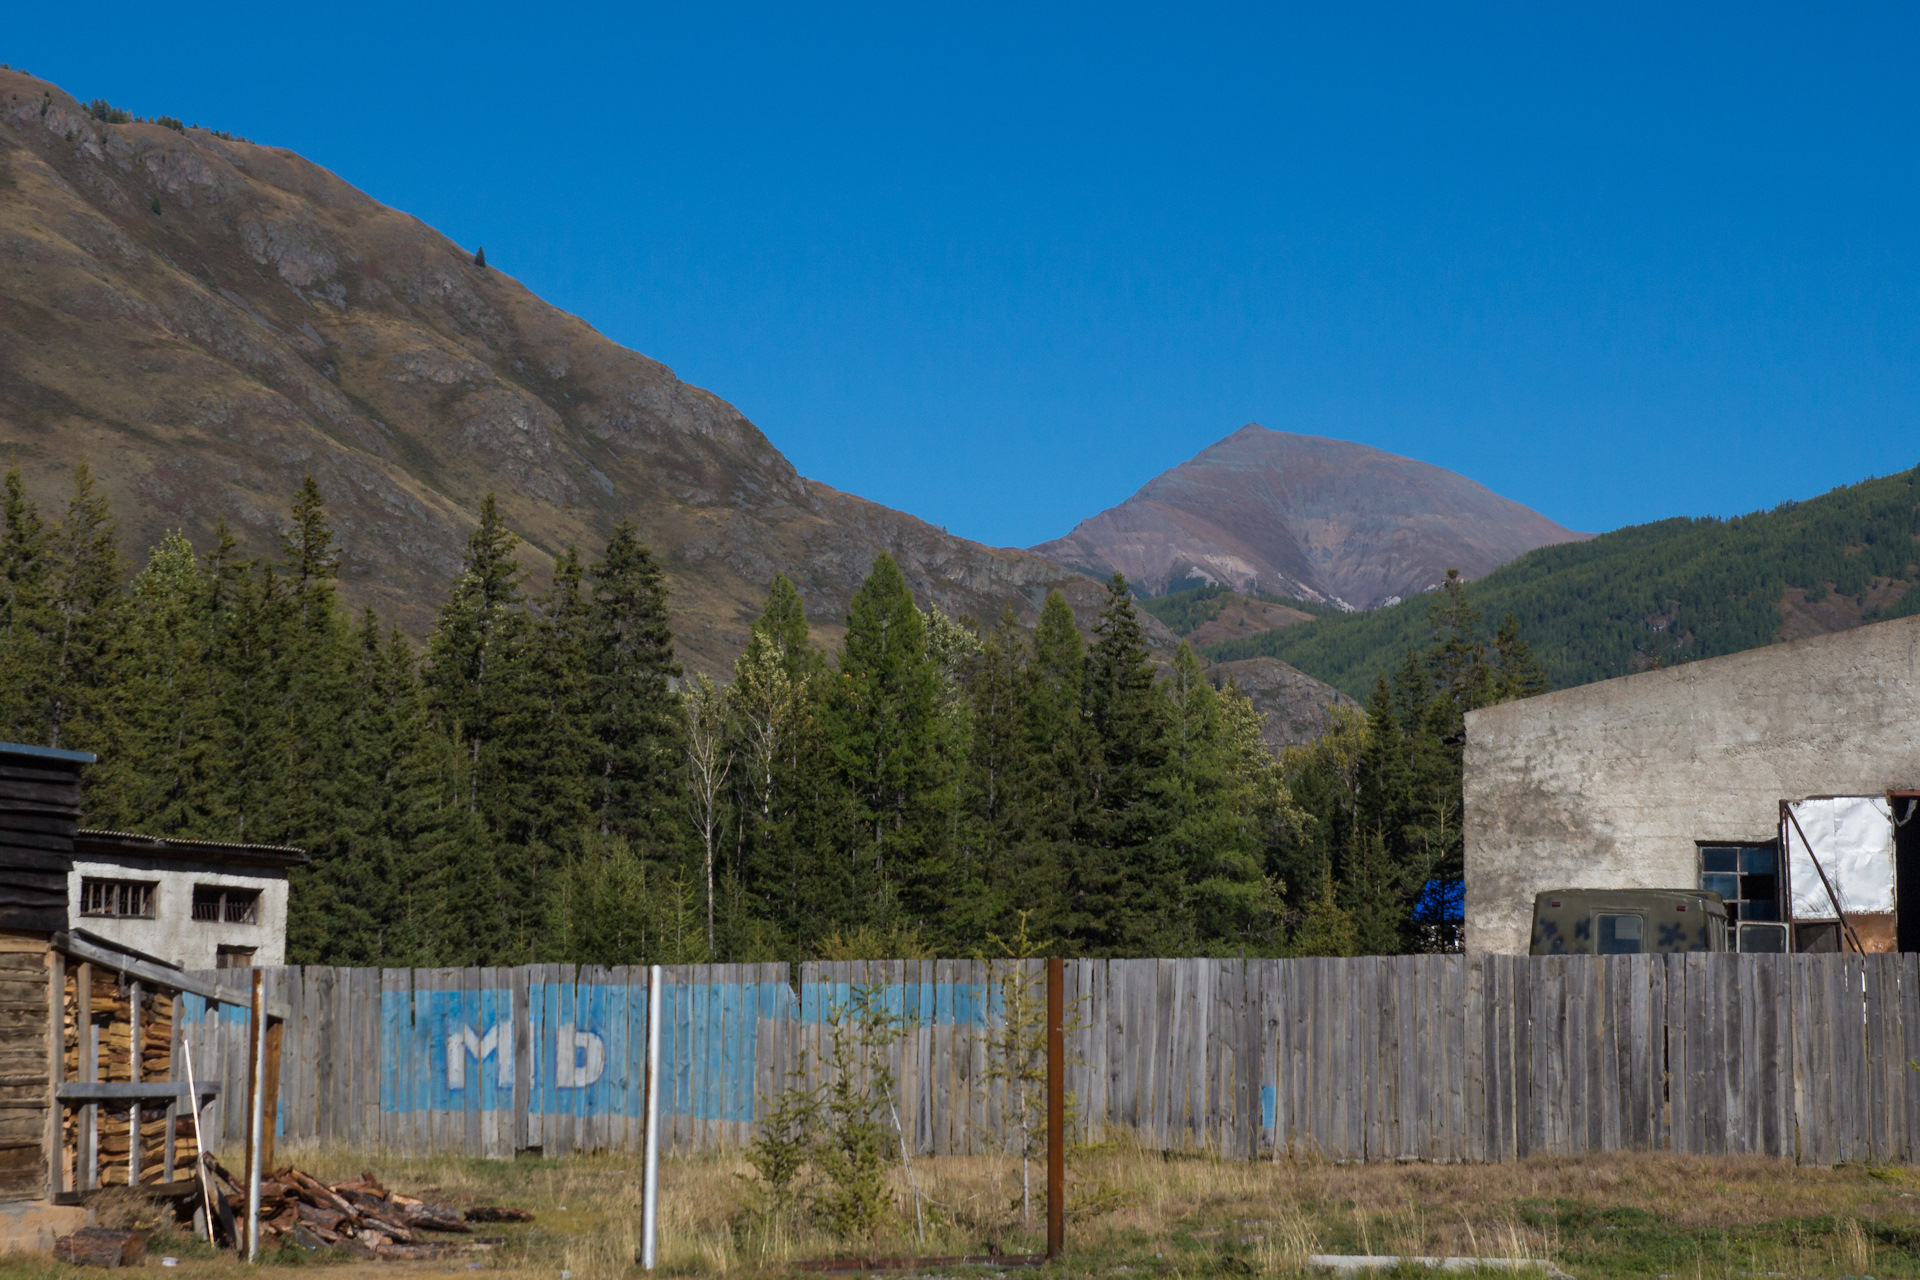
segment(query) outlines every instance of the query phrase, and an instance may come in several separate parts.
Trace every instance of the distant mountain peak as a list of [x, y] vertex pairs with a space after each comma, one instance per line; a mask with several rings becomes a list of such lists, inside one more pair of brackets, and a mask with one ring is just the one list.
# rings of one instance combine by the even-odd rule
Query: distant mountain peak
[[1350, 609], [1372, 609], [1432, 589], [1453, 569], [1475, 578], [1537, 547], [1588, 538], [1451, 471], [1354, 442], [1272, 430], [1251, 422], [1146, 484], [1124, 503], [1082, 521], [1067, 535], [1031, 549], [1049, 559], [1104, 576], [1118, 570], [1147, 595], [1193, 579]]

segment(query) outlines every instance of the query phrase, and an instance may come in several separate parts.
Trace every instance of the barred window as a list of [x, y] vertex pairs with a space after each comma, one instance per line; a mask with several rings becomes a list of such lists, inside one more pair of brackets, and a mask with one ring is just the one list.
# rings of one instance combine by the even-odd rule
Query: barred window
[[153, 918], [155, 882], [149, 882], [84, 878], [81, 883], [81, 915], [90, 917]]
[[259, 890], [229, 886], [197, 885], [193, 891], [192, 918], [196, 921], [215, 923], [244, 924], [257, 924]]

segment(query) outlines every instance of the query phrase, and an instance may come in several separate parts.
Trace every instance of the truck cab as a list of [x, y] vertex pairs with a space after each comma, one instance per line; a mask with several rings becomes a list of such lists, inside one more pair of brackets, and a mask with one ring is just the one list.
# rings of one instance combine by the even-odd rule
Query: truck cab
[[1535, 897], [1530, 949], [1532, 955], [1582, 954], [1603, 955], [1702, 952], [1724, 952], [1730, 949], [1727, 911], [1719, 892], [1693, 889], [1651, 889], [1629, 890], [1570, 889], [1543, 891]]

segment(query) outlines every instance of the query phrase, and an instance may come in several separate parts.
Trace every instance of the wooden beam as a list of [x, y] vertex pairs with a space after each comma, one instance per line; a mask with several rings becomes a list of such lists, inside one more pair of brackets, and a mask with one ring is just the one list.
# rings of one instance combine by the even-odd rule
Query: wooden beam
[[[190, 1092], [187, 1083], [167, 1081], [135, 1082], [62, 1082], [55, 1087], [55, 1095], [60, 1101], [81, 1104], [100, 1102], [162, 1101], [187, 1101]], [[203, 1100], [210, 1100], [218, 1096], [220, 1089], [218, 1082], [201, 1083], [198, 1092]]]
[[[70, 957], [95, 964], [128, 977], [137, 977], [150, 984], [173, 991], [191, 993], [211, 1001], [239, 1007], [251, 1007], [251, 992], [204, 981], [185, 972], [123, 954], [62, 933], [55, 933], [52, 945]], [[290, 1014], [287, 1005], [278, 1002], [267, 1005], [267, 1018], [284, 1020]]]

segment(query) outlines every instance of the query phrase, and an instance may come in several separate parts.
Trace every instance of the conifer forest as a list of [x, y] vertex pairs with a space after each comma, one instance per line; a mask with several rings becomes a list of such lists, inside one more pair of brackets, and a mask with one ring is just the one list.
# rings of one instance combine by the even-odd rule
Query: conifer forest
[[1090, 638], [1056, 592], [1029, 633], [1005, 616], [956, 620], [917, 604], [898, 566], [882, 554], [852, 601], [840, 652], [813, 645], [801, 594], [778, 576], [728, 680], [686, 675], [676, 660], [662, 570], [628, 524], [603, 547], [566, 550], [547, 589], [534, 591], [490, 497], [427, 638], [405, 636], [369, 611], [350, 617], [335, 588], [339, 551], [314, 482], [292, 495], [276, 556], [246, 558], [225, 526], [201, 548], [173, 533], [130, 564], [108, 505], [82, 466], [64, 512], [41, 514], [9, 472], [0, 537], [0, 708], [7, 740], [97, 752], [87, 775], [85, 825], [159, 835], [300, 846], [312, 859], [293, 874], [288, 957], [294, 963], [451, 966], [549, 961], [619, 964], [996, 954], [1002, 937], [1042, 938], [1065, 955], [1378, 954], [1457, 947], [1464, 712], [1547, 687], [1514, 623], [1486, 629], [1457, 577], [1431, 598], [1425, 635], [1377, 678], [1363, 713], [1340, 713], [1319, 741], [1275, 756], [1252, 705], [1231, 683], [1218, 689], [1189, 648], [1157, 661], [1144, 641], [1131, 591], [1117, 575]]

